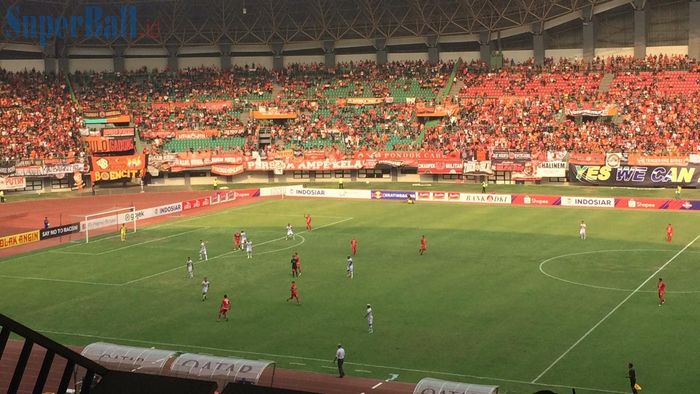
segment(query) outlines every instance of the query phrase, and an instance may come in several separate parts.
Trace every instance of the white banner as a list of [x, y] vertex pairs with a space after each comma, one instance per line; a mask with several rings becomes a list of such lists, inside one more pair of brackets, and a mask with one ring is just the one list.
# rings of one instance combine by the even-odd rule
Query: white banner
[[464, 174], [493, 174], [493, 171], [491, 167], [491, 161], [479, 161], [473, 160], [475, 161], [470, 161], [464, 162]]
[[5, 190], [24, 189], [26, 186], [26, 181], [24, 177], [20, 176], [12, 176], [10, 177], [0, 177], [0, 190]]
[[488, 193], [480, 194], [453, 192], [429, 191], [416, 191], [417, 200], [422, 201], [452, 202], [467, 203], [494, 204], [511, 204], [512, 196], [509, 194], [492, 194]]
[[566, 177], [566, 173], [568, 168], [566, 162], [562, 161], [547, 161], [545, 162], [540, 162], [537, 166], [535, 176], [539, 178], [562, 177]]
[[615, 198], [584, 197], [572, 197], [562, 196], [561, 199], [561, 206], [584, 207], [590, 207], [611, 208], [615, 208]]
[[139, 210], [135, 212], [128, 212], [101, 217], [81, 222], [81, 232], [87, 229], [92, 230], [98, 229], [110, 226], [115, 226], [124, 223], [131, 223], [136, 215], [136, 221], [142, 220], [154, 217], [167, 215], [183, 211], [181, 202], [170, 204]]
[[286, 194], [287, 190], [297, 188], [303, 188], [303, 185], [294, 185], [290, 186], [284, 186], [270, 187], [260, 188], [260, 197], [271, 196], [278, 196]]
[[285, 195], [289, 196], [298, 197], [331, 198], [370, 199], [371, 199], [371, 190], [341, 189], [313, 189], [293, 187], [288, 187], [286, 191]]

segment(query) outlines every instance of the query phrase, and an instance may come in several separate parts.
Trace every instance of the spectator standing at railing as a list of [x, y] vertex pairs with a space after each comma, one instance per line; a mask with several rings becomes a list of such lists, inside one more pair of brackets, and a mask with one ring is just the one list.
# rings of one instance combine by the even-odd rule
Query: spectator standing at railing
[[49, 221], [47, 217], [45, 217], [44, 220], [44, 229], [48, 229], [49, 227]]

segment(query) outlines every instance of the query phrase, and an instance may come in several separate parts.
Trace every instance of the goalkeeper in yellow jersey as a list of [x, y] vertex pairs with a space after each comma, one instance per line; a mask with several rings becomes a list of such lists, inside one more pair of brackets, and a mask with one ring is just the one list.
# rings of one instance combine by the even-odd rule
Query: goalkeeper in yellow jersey
[[127, 233], [127, 229], [125, 225], [126, 224], [122, 224], [120, 230], [120, 237], [122, 242], [125, 242], [126, 240]]

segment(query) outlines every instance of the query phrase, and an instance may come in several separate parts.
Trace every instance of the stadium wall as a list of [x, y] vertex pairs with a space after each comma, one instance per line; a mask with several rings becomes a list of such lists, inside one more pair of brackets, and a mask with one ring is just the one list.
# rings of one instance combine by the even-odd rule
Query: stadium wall
[[647, 55], [680, 55], [684, 56], [688, 55], [688, 45], [681, 45], [679, 46], [655, 46], [647, 47], [646, 52]]
[[242, 67], [246, 65], [250, 65], [255, 64], [264, 67], [268, 69], [272, 69], [273, 64], [273, 60], [272, 56], [237, 56], [234, 52], [232, 59], [232, 65], [236, 65]]
[[336, 63], [346, 63], [352, 61], [352, 62], [369, 61], [376, 61], [376, 55], [371, 53], [366, 54], [336, 54]]
[[399, 53], [391, 53], [391, 52], [387, 54], [387, 60], [390, 62], [414, 61], [419, 60], [426, 61], [428, 60], [428, 56], [427, 52], [421, 52]]
[[286, 66], [294, 64], [303, 64], [324, 63], [325, 59], [323, 55], [290, 55], [288, 56], [284, 56], [283, 61], [284, 59], [284, 65]]
[[595, 48], [595, 56], [603, 57], [616, 56], [634, 56], [634, 47], [624, 47], [622, 48]]
[[469, 62], [479, 59], [479, 52], [440, 52], [440, 58], [443, 62], [456, 61], [460, 58], [464, 61]]
[[582, 47], [577, 49], [551, 49], [545, 50], [545, 57], [553, 58], [556, 62], [560, 59], [581, 59], [583, 56], [583, 51]]
[[534, 51], [530, 50], [504, 50], [503, 53], [504, 60], [506, 59], [515, 61], [517, 63], [521, 63], [526, 61], [534, 57]]
[[43, 59], [0, 59], [0, 68], [13, 72], [18, 72], [35, 70], [41, 72], [45, 71], [45, 65]]
[[194, 68], [203, 67], [201, 66], [208, 67], [219, 68], [221, 63], [220, 62], [220, 57], [180, 57], [178, 60], [178, 65], [179, 69]]

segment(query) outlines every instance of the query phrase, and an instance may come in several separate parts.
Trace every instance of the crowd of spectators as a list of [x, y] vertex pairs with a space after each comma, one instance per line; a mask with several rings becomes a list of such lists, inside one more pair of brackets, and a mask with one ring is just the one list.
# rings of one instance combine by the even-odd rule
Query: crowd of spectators
[[[371, 62], [341, 63], [331, 68], [320, 64], [306, 65], [295, 64], [274, 72], [253, 65], [224, 71], [207, 68], [188, 69], [175, 73], [156, 73], [145, 70], [119, 74], [76, 73], [69, 76], [77, 101], [73, 101], [65, 78], [33, 72], [16, 73], [0, 72], [0, 151], [3, 159], [69, 157], [80, 155], [83, 148], [78, 133], [81, 126], [80, 109], [116, 110], [130, 114], [135, 125], [156, 151], [182, 130], [216, 130], [219, 137], [245, 137], [244, 150], [255, 150], [258, 137], [264, 134], [271, 141], [263, 154], [288, 149], [305, 149], [353, 152], [362, 149], [440, 150], [468, 157], [493, 148], [532, 151], [568, 150], [582, 152], [611, 151], [668, 154], [700, 151], [700, 65], [684, 56], [651, 56], [642, 60], [627, 57], [597, 58], [592, 62], [547, 59], [541, 67], [530, 61], [518, 65], [506, 60], [503, 69], [493, 73], [481, 62], [463, 63], [458, 75], [464, 86], [453, 100], [459, 110], [436, 121], [418, 117], [414, 103], [389, 102], [363, 106], [343, 102], [342, 97], [389, 97], [417, 86], [432, 91], [432, 99], [420, 100], [422, 105], [435, 106], [437, 93], [446, 86], [454, 63], [394, 62], [379, 66]], [[596, 108], [600, 106], [614, 106], [616, 117], [592, 116], [583, 119], [566, 115], [566, 107]], [[295, 113], [294, 119], [265, 121], [251, 119], [250, 110]], [[194, 104], [221, 100], [231, 103], [225, 108], [202, 108]], [[152, 104], [185, 101], [193, 105], [161, 107]], [[611, 75], [606, 88], [600, 84], [604, 75]]]
[[71, 100], [65, 81], [61, 78], [36, 72], [10, 73], [0, 69], [0, 159], [5, 160], [36, 159], [72, 159], [80, 156], [82, 145], [78, 131], [81, 124], [77, 109]]
[[282, 86], [284, 97], [290, 99], [302, 99], [306, 98], [321, 99], [330, 96], [369, 97], [389, 97], [401, 92], [409, 92], [416, 86], [429, 91], [435, 96], [445, 85], [454, 66], [453, 62], [433, 64], [422, 61], [391, 62], [383, 65], [368, 61], [340, 63], [333, 67], [327, 67], [321, 64], [295, 64], [275, 73], [276, 82]]

